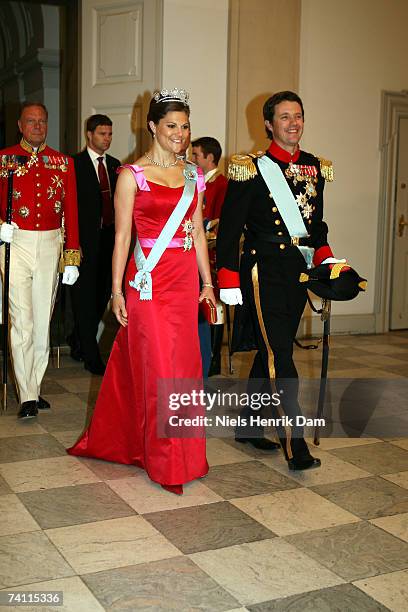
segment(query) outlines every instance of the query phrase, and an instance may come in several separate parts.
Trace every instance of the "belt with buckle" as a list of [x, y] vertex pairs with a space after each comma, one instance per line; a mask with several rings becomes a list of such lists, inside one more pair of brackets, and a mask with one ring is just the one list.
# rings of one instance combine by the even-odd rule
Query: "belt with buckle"
[[301, 237], [285, 235], [279, 236], [275, 234], [260, 232], [252, 233], [251, 231], [250, 236], [252, 240], [259, 241], [296, 246], [310, 246], [310, 236]]

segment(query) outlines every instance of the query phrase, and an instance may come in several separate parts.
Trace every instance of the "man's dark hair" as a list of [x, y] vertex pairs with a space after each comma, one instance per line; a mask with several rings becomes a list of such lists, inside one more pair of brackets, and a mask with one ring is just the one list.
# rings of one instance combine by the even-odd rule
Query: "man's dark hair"
[[[304, 110], [302, 101], [300, 97], [295, 93], [291, 91], [282, 91], [276, 93], [268, 99], [265, 103], [263, 107], [263, 114], [264, 120], [273, 121], [275, 111], [275, 107], [282, 102], [287, 101], [293, 102], [297, 102], [300, 106], [302, 111], [302, 115], [304, 119]], [[271, 131], [266, 127], [265, 128], [267, 136], [270, 140], [273, 140], [273, 135]]]
[[86, 122], [86, 131], [94, 132], [98, 126], [112, 126], [112, 121], [108, 116], [101, 114], [96, 114], [89, 117]]
[[46, 107], [42, 102], [34, 101], [26, 101], [21, 104], [20, 109], [19, 119], [22, 119], [21, 118], [23, 111], [27, 108], [36, 106], [42, 108], [46, 115], [46, 116], [48, 120], [48, 111]]
[[197, 139], [192, 142], [192, 147], [200, 147], [202, 150], [205, 158], [207, 158], [208, 154], [212, 154], [213, 156], [215, 165], [218, 165], [220, 159], [222, 154], [222, 149], [220, 143], [215, 138], [211, 137], [202, 137]]

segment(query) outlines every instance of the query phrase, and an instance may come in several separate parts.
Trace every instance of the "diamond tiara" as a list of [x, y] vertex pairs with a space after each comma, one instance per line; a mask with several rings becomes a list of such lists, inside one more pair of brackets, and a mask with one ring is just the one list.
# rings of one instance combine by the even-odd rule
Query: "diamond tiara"
[[188, 104], [189, 97], [189, 93], [183, 89], [174, 88], [172, 89], [163, 89], [154, 93], [153, 98], [156, 102], [156, 103], [172, 101], [182, 102], [184, 104]]

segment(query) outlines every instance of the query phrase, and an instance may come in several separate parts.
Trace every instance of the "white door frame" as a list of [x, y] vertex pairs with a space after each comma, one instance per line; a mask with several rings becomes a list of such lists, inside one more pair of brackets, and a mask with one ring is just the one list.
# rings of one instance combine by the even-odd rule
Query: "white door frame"
[[375, 325], [376, 333], [383, 333], [390, 330], [390, 312], [393, 244], [394, 237], [396, 188], [398, 133], [399, 122], [400, 118], [408, 118], [408, 91], [404, 90], [400, 92], [383, 91], [381, 103], [380, 147], [381, 159], [378, 218], [375, 296]]
[[[153, 91], [162, 87], [163, 0], [82, 0], [81, 5], [81, 45], [82, 66], [81, 83], [81, 125], [82, 129], [86, 118], [95, 113], [107, 114], [112, 120], [114, 125], [114, 137], [110, 153], [125, 163], [134, 162], [150, 144], [151, 139], [145, 126], [145, 119]], [[83, 132], [81, 140], [83, 143], [85, 134]], [[118, 43], [118, 53], [114, 48]]]

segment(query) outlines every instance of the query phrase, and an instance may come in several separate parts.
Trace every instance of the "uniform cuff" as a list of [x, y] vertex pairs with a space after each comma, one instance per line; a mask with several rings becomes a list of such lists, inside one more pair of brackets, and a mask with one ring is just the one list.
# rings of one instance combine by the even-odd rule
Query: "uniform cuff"
[[313, 262], [314, 266], [317, 266], [321, 264], [323, 260], [329, 257], [333, 257], [333, 254], [331, 249], [329, 245], [325, 245], [316, 250], [313, 257]]
[[79, 266], [80, 264], [80, 250], [68, 249], [64, 251], [64, 263], [67, 267], [68, 265], [75, 266]]
[[220, 289], [234, 288], [240, 288], [240, 279], [239, 272], [232, 271], [226, 268], [221, 268], [217, 273], [218, 280], [218, 284]]

